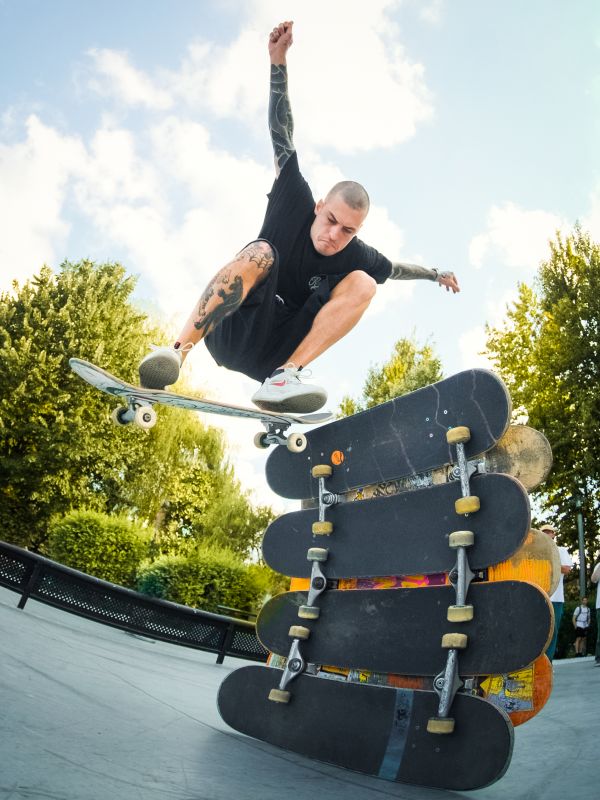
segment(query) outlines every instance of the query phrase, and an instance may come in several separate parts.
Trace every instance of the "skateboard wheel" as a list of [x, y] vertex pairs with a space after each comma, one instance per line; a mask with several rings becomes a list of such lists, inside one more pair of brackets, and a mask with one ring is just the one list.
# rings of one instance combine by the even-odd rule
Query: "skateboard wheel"
[[126, 407], [119, 407], [114, 409], [111, 415], [111, 419], [113, 423], [119, 426], [123, 426], [128, 424], [132, 421], [125, 416], [129, 409]]
[[329, 521], [317, 521], [312, 523], [312, 533], [316, 535], [330, 535], [333, 531], [333, 524]]
[[427, 732], [435, 734], [448, 734], [454, 732], [455, 722], [453, 718], [449, 718], [433, 717], [428, 720], [427, 727]]
[[329, 551], [325, 548], [314, 547], [308, 549], [307, 556], [307, 560], [312, 561], [324, 562], [328, 559]]
[[448, 543], [451, 548], [466, 547], [472, 546], [474, 542], [474, 533], [471, 531], [455, 531], [450, 534]]
[[302, 619], [318, 619], [320, 612], [320, 608], [313, 606], [308, 606], [304, 605], [299, 607], [298, 613], [298, 617]]
[[454, 445], [468, 442], [471, 436], [469, 427], [464, 426], [458, 426], [447, 430], [446, 437], [448, 444]]
[[155, 425], [157, 417], [156, 412], [149, 406], [141, 406], [136, 409], [134, 416], [134, 424], [143, 429], [148, 430]]
[[468, 496], [460, 498], [455, 501], [455, 510], [457, 514], [467, 514], [477, 512], [480, 508], [480, 499], [476, 496]]
[[298, 453], [304, 451], [307, 445], [307, 440], [305, 435], [300, 433], [293, 433], [288, 436], [286, 446], [289, 451]]
[[266, 433], [262, 432], [258, 432], [254, 437], [254, 444], [257, 448], [261, 449], [265, 449], [269, 447], [269, 443], [266, 440]]
[[447, 616], [447, 620], [451, 622], [463, 622], [472, 620], [474, 615], [474, 610], [472, 605], [467, 605], [461, 606], [453, 605], [448, 607]]
[[292, 625], [289, 630], [289, 636], [293, 638], [305, 640], [309, 638], [310, 634], [310, 629], [303, 626]]
[[330, 465], [324, 464], [320, 464], [314, 466], [311, 471], [312, 477], [315, 478], [325, 477], [329, 477], [333, 474], [333, 469]]
[[445, 649], [466, 649], [468, 642], [468, 638], [466, 634], [458, 633], [447, 633], [442, 638], [441, 646]]
[[291, 698], [291, 692], [274, 688], [269, 692], [268, 699], [271, 701], [279, 703], [283, 703], [288, 704]]

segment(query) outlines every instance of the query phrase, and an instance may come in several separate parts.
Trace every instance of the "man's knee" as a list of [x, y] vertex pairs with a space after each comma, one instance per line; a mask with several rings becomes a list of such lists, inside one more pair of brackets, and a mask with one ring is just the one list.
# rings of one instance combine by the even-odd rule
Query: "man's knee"
[[350, 273], [340, 282], [336, 288], [348, 294], [357, 305], [362, 305], [370, 303], [376, 293], [377, 287], [376, 281], [367, 273], [361, 270], [355, 270]]

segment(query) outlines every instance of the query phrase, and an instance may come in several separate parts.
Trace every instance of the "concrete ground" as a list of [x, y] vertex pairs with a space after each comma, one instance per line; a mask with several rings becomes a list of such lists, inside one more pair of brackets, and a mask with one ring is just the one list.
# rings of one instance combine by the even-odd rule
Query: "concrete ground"
[[549, 702], [537, 717], [516, 729], [512, 763], [503, 779], [486, 789], [461, 794], [394, 784], [313, 762], [243, 736], [229, 729], [220, 719], [215, 702], [217, 688], [228, 672], [247, 662], [229, 658], [219, 667], [214, 655], [138, 637], [30, 601], [22, 612], [16, 608], [19, 596], [0, 587], [0, 800], [143, 800], [281, 800], [284, 796], [299, 800], [366, 800], [468, 797], [477, 800], [563, 800], [572, 795], [589, 798], [600, 797], [598, 757], [600, 738], [600, 671], [591, 658], [555, 662], [555, 687]]

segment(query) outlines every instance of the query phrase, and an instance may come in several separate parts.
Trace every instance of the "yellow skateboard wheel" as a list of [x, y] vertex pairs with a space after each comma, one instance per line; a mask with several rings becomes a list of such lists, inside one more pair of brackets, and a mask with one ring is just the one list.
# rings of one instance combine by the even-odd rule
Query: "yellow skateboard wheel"
[[454, 531], [449, 536], [449, 545], [451, 548], [466, 547], [472, 546], [474, 542], [474, 533], [471, 531]]
[[468, 638], [466, 634], [458, 633], [448, 633], [443, 636], [441, 646], [445, 649], [466, 649], [468, 642]]
[[321, 610], [317, 607], [304, 605], [299, 607], [298, 612], [298, 617], [302, 619], [318, 619]]
[[333, 472], [333, 468], [329, 465], [325, 464], [319, 464], [321, 465], [316, 465], [312, 468], [311, 473], [313, 478], [327, 477], [331, 476]]
[[455, 501], [455, 510], [457, 514], [467, 514], [477, 512], [480, 508], [480, 499], [476, 496], [468, 496], [460, 498]]
[[288, 691], [274, 688], [269, 692], [268, 698], [270, 701], [288, 704], [292, 694]]
[[333, 531], [333, 524], [328, 521], [317, 521], [312, 524], [312, 533], [318, 535], [330, 535]]
[[468, 442], [471, 437], [469, 428], [465, 426], [458, 426], [447, 430], [446, 437], [448, 444], [454, 445]]
[[447, 616], [448, 621], [453, 622], [463, 622], [472, 620], [474, 615], [474, 610], [472, 605], [459, 606], [453, 605], [448, 607]]
[[455, 723], [454, 718], [447, 718], [433, 717], [428, 720], [427, 727], [427, 732], [435, 734], [449, 734], [454, 731]]
[[310, 634], [310, 629], [303, 626], [292, 625], [289, 630], [289, 636], [293, 638], [305, 640], [309, 638]]

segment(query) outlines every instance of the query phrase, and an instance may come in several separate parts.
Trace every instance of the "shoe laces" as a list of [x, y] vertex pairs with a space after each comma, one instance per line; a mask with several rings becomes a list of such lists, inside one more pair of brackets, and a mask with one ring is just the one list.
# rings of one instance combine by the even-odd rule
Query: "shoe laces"
[[297, 367], [293, 362], [289, 362], [283, 366], [283, 370], [289, 370], [294, 372], [294, 376], [298, 379], [300, 379], [300, 372], [303, 379], [312, 377], [312, 371], [310, 368], [306, 369], [303, 367]]

